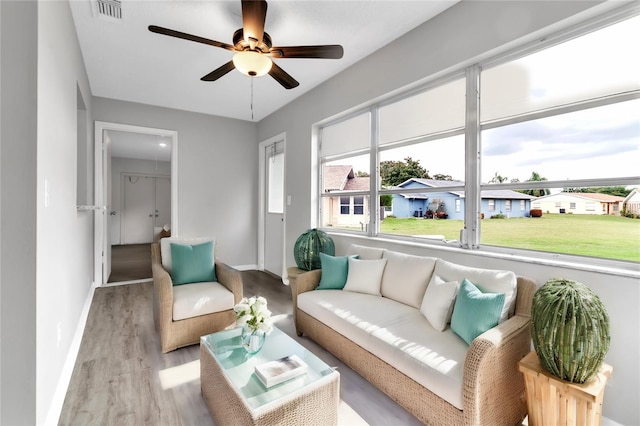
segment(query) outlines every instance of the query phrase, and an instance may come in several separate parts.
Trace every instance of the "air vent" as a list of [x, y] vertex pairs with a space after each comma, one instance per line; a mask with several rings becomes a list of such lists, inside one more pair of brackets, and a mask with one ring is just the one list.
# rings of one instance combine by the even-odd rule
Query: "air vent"
[[121, 0], [97, 0], [97, 12], [100, 17], [106, 17], [119, 20], [122, 19]]

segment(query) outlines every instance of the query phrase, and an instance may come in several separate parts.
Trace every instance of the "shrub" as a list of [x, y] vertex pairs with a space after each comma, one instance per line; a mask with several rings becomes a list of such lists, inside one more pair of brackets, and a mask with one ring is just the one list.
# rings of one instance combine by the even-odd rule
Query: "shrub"
[[530, 216], [533, 217], [541, 217], [542, 215], [542, 210], [540, 209], [531, 209], [530, 212]]
[[489, 217], [492, 219], [504, 219], [507, 217], [504, 214], [500, 213], [501, 214], [496, 214]]

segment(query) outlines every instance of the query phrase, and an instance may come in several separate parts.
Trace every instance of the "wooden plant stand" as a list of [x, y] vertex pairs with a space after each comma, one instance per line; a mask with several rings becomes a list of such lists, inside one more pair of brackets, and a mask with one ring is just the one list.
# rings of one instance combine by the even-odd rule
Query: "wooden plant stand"
[[612, 372], [612, 367], [604, 363], [595, 377], [585, 384], [577, 384], [565, 381], [552, 375], [542, 368], [535, 352], [531, 352], [519, 362], [519, 370], [524, 374], [527, 398], [528, 422], [529, 426], [548, 426], [557, 425], [566, 426], [575, 425], [596, 426], [601, 424], [603, 398], [606, 382]]

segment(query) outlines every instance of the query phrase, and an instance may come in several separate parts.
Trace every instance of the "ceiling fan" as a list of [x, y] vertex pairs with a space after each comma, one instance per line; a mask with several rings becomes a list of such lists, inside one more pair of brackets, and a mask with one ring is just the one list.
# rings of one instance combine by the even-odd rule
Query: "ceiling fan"
[[236, 30], [233, 36], [233, 45], [228, 44], [169, 29], [153, 25], [147, 28], [152, 32], [205, 44], [236, 52], [232, 60], [201, 78], [204, 81], [215, 81], [235, 68], [247, 76], [261, 76], [268, 73], [287, 90], [298, 86], [299, 82], [273, 62], [271, 58], [285, 59], [294, 58], [340, 59], [343, 55], [343, 47], [339, 45], [300, 46], [274, 47], [270, 36], [264, 30], [267, 8], [267, 2], [263, 0], [242, 0], [242, 10], [243, 28]]

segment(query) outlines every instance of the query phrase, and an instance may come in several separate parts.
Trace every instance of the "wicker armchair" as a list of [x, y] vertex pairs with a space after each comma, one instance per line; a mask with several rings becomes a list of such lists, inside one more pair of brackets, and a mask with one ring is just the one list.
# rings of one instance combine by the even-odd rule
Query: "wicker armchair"
[[[164, 268], [162, 264], [160, 244], [154, 242], [151, 246], [152, 269], [154, 286], [153, 295], [153, 309], [155, 326], [160, 336], [162, 353], [166, 353], [178, 348], [199, 343], [200, 337], [232, 326], [235, 322], [235, 314], [232, 308], [221, 311], [178, 320], [174, 320], [173, 285], [171, 275]], [[233, 294], [234, 304], [238, 303], [243, 296], [243, 284], [240, 272], [216, 260], [215, 269], [218, 282], [228, 289]]]

